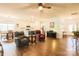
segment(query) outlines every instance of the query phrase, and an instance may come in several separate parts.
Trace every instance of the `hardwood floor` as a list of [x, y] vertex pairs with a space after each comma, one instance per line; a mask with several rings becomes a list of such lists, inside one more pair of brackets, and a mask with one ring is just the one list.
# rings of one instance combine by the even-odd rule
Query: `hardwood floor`
[[[3, 48], [4, 49], [4, 56], [78, 56], [79, 54], [78, 53], [76, 53], [76, 49], [75, 49], [75, 39], [73, 39], [72, 37], [64, 38], [63, 39], [52, 39], [52, 38], [46, 38], [45, 40], [47, 40], [45, 42], [38, 42], [37, 44], [30, 44], [30, 46], [28, 48], [27, 47], [24, 47], [24, 48], [17, 48], [15, 44], [14, 41], [4, 41], [2, 42]], [[79, 52], [77, 51], [77, 52]]]

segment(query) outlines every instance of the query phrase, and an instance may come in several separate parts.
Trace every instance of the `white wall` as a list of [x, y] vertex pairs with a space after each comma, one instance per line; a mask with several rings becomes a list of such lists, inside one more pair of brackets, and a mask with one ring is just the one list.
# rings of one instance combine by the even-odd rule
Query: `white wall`
[[[41, 29], [42, 26], [44, 26], [46, 31], [50, 30], [50, 22], [53, 21], [54, 22], [54, 26], [53, 30], [57, 32], [66, 31], [68, 32], [69, 31], [68, 28], [69, 24], [74, 24], [79, 23], [79, 19], [78, 21], [79, 18], [77, 17], [69, 19], [70, 18], [64, 17], [60, 17], [62, 18], [57, 17], [53, 18], [54, 17], [50, 18], [42, 18], [38, 17], [40, 18], [37, 17], [33, 18], [33, 19], [29, 17], [27, 18], [25, 19], [27, 20], [18, 19], [4, 18], [0, 18], [0, 23], [12, 23], [19, 24], [19, 27], [22, 28], [26, 27], [27, 25], [31, 25], [33, 30], [36, 29]], [[79, 27], [78, 26], [78, 28], [79, 28]]]

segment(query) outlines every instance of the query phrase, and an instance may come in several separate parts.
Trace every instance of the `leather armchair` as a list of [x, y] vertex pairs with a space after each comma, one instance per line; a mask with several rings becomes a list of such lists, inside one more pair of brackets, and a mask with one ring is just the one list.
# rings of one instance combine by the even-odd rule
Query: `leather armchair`
[[15, 43], [17, 47], [22, 47], [27, 46], [28, 48], [29, 44], [29, 41], [30, 43], [29, 37], [25, 37], [23, 32], [17, 32], [17, 36], [15, 32], [15, 34], [17, 38], [15, 39]]
[[2, 44], [0, 42], [0, 56], [3, 56], [4, 54], [4, 52]]

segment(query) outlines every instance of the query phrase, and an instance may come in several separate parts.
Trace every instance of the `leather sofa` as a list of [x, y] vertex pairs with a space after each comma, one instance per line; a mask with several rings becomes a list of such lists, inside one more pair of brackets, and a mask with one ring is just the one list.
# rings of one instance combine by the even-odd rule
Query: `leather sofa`
[[52, 31], [47, 31], [47, 37], [54, 38], [56, 38], [57, 34], [56, 32]]

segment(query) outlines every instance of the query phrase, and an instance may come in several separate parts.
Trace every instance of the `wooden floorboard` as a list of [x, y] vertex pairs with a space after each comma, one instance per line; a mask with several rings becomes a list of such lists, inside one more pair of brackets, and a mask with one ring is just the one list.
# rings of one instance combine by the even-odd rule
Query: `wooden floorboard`
[[[15, 44], [14, 41], [2, 41], [3, 49], [4, 49], [4, 56], [78, 56], [79, 54], [78, 53], [76, 53], [76, 49], [75, 49], [75, 39], [71, 37], [68, 37], [68, 38], [62, 38], [62, 39], [53, 39], [53, 38], [47, 38], [45, 39], [45, 42], [39, 42], [37, 44], [30, 44], [30, 46], [27, 48], [27, 47], [24, 47], [24, 48], [17, 48]], [[78, 52], [78, 51], [77, 52]]]

